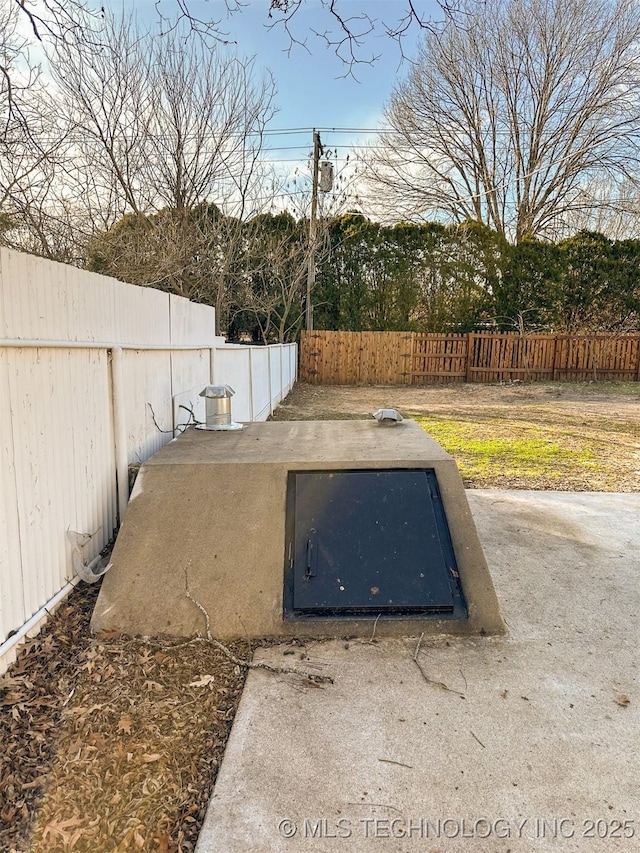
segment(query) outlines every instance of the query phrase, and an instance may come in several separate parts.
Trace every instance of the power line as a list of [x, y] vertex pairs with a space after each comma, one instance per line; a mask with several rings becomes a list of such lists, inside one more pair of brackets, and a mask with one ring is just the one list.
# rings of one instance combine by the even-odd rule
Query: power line
[[[228, 138], [264, 137], [286, 135], [312, 134], [315, 128], [294, 128], [290, 129], [284, 128], [256, 130], [225, 130], [220, 136]], [[396, 133], [390, 128], [326, 128], [318, 128], [318, 130], [327, 133], [374, 133], [379, 134]], [[38, 138], [44, 141], [57, 141], [56, 137], [40, 135]], [[78, 131], [71, 131], [65, 138], [74, 138], [78, 134], [82, 135], [82, 129]], [[170, 139], [172, 134], [153, 134], [158, 139]], [[217, 138], [215, 132], [199, 136], [199, 139], [212, 138]], [[307, 143], [301, 143], [291, 148], [307, 148]], [[123, 138], [127, 138], [126, 134], [122, 134]]]
[[[367, 133], [394, 132], [392, 128], [333, 127], [327, 126], [326, 127], [286, 128], [265, 129], [262, 133], [264, 135], [278, 135], [285, 134], [289, 135], [302, 134], [311, 134], [314, 130], [325, 133]], [[260, 131], [251, 131], [259, 135]]]

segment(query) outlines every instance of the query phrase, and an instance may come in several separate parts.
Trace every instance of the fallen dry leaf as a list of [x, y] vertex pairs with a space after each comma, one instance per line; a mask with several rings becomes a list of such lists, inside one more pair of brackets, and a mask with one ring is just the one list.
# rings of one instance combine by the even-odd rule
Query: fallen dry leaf
[[82, 823], [81, 819], [77, 817], [59, 821], [53, 820], [48, 822], [43, 831], [43, 838], [46, 838], [50, 836], [52, 841], [58, 836], [63, 840], [65, 844], [69, 844], [71, 834], [67, 830]]
[[133, 722], [132, 718], [127, 715], [121, 717], [118, 723], [118, 730], [126, 734], [131, 734], [131, 730]]
[[120, 636], [120, 632], [113, 630], [103, 630], [96, 633], [96, 638], [101, 641], [108, 641]]
[[215, 682], [215, 677], [212, 675], [203, 675], [198, 679], [189, 683], [188, 686], [191, 687], [204, 687], [209, 685]]
[[158, 845], [156, 849], [155, 853], [168, 853], [169, 849], [169, 837], [163, 833], [158, 840]]

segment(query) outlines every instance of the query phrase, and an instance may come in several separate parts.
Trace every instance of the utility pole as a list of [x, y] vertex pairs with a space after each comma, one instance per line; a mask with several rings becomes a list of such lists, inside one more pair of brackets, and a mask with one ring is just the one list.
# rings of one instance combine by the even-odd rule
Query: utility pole
[[315, 261], [317, 230], [317, 211], [318, 193], [319, 161], [322, 150], [319, 133], [314, 130], [313, 135], [313, 163], [312, 196], [309, 230], [309, 254], [306, 295], [306, 331], [313, 331], [313, 309], [311, 296], [315, 280]]

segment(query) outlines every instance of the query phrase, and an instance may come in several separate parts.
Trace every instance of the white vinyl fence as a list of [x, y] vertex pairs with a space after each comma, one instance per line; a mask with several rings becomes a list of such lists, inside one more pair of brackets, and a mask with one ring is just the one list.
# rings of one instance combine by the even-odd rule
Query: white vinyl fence
[[297, 345], [233, 346], [215, 336], [214, 309], [150, 288], [139, 287], [24, 254], [0, 248], [0, 674], [14, 660], [17, 641], [36, 631], [46, 615], [77, 583], [73, 561], [92, 564], [113, 535], [128, 501], [127, 465], [144, 462], [194, 417], [204, 421], [204, 400], [197, 395], [209, 383], [230, 385], [237, 391], [231, 402], [234, 421], [265, 420], [294, 384], [297, 371]]

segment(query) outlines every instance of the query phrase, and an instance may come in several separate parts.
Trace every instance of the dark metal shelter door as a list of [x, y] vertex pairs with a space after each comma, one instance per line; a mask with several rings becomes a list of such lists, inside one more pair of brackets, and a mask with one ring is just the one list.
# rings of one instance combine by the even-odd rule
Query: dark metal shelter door
[[434, 472], [429, 470], [295, 472], [293, 551], [293, 611], [298, 614], [335, 615], [378, 613], [452, 613], [454, 609], [455, 563], [448, 535], [442, 536], [446, 526]]

